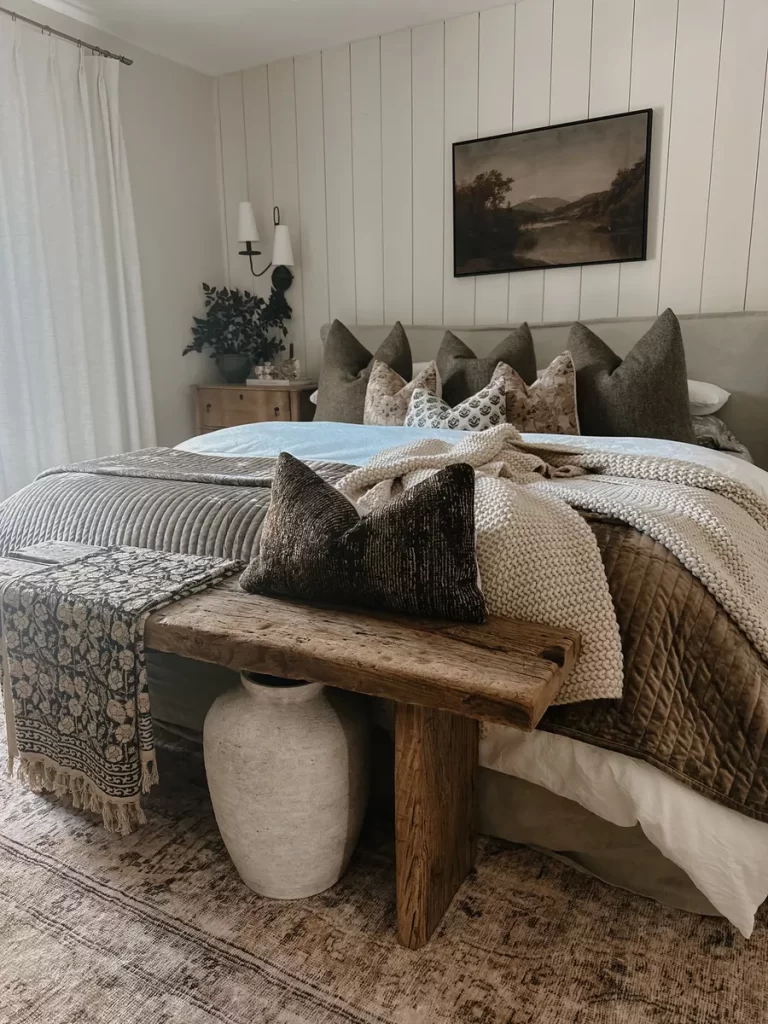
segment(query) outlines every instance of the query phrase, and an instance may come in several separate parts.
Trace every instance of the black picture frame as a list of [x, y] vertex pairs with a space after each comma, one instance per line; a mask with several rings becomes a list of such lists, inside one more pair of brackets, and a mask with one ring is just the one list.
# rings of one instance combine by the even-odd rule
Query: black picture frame
[[[653, 108], [641, 109], [452, 143], [452, 188], [454, 277], [462, 277], [641, 261], [647, 258], [648, 224]], [[537, 146], [525, 144], [536, 136], [602, 124], [602, 129], [591, 128], [590, 136], [611, 140], [604, 122], [624, 121], [629, 118], [637, 119], [638, 125], [624, 130], [626, 136], [631, 131], [639, 156], [630, 167], [618, 166], [609, 186], [566, 199], [561, 206], [551, 207], [556, 197], [535, 195], [511, 205], [509, 197], [510, 185], [506, 186], [507, 206], [487, 207], [486, 202], [498, 202], [502, 183], [512, 178], [511, 174], [491, 167], [500, 178], [471, 190], [465, 176], [457, 180], [457, 164], [466, 169], [474, 158], [478, 166], [494, 159], [509, 169], [535, 159]], [[596, 252], [596, 258], [577, 258], [564, 260], [554, 255], [577, 243], [580, 216], [582, 225], [595, 223], [585, 233], [583, 257], [589, 247]], [[605, 181], [610, 169], [607, 141], [589, 152], [606, 151], [603, 167], [594, 169], [595, 181]], [[550, 140], [550, 148], [578, 145], [579, 140], [568, 132]], [[514, 139], [505, 155], [504, 147], [496, 145], [497, 156], [490, 155], [488, 144]], [[554, 260], [542, 259], [547, 239]], [[494, 193], [480, 206], [481, 194], [494, 187]], [[537, 199], [542, 199], [550, 209], [536, 209]], [[581, 147], [589, 149], [589, 135], [580, 140]], [[580, 178], [585, 181], [589, 173], [582, 165]], [[482, 217], [487, 221], [485, 231], [477, 226]], [[612, 191], [617, 200], [606, 208]], [[561, 161], [558, 174], [565, 181]], [[612, 220], [620, 225], [617, 231], [610, 225]], [[574, 187], [580, 177], [574, 170]], [[510, 243], [510, 234], [518, 244]], [[474, 154], [466, 147], [475, 147]]]

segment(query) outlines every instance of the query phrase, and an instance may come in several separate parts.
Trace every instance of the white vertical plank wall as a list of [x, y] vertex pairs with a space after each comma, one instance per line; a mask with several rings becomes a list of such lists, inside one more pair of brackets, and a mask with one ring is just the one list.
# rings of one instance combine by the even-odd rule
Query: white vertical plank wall
[[301, 202], [300, 208], [304, 326], [306, 372], [314, 377], [318, 374], [321, 362], [320, 329], [329, 318], [328, 253], [326, 225], [325, 158], [322, 73], [322, 59], [319, 52], [296, 58], [294, 65], [299, 191]]
[[447, 21], [445, 25], [445, 54], [444, 67], [445, 89], [445, 130], [444, 227], [444, 282], [443, 321], [456, 324], [472, 324], [475, 316], [475, 277], [454, 278], [453, 237], [452, 142], [477, 138], [478, 63], [479, 15], [471, 14]]
[[[237, 241], [237, 203], [248, 197], [254, 205], [267, 259], [272, 246], [271, 207], [277, 203], [291, 230], [297, 265], [288, 298], [295, 310], [291, 329], [310, 372], [317, 373], [321, 356], [319, 328], [328, 319], [461, 325], [648, 316], [670, 305], [680, 313], [768, 308], [768, 0], [521, 0], [509, 5], [364, 40], [217, 79], [224, 242], [229, 284], [267, 292], [269, 275], [257, 283], [251, 277]], [[632, 264], [531, 271], [457, 279], [453, 277], [452, 142], [646, 107], [654, 108], [647, 261]]]
[[[300, 230], [300, 199], [299, 194], [294, 62], [291, 58], [268, 65], [267, 83], [270, 103], [270, 129], [272, 172], [272, 192], [274, 204], [279, 207], [281, 221], [290, 229], [295, 266], [291, 269], [295, 280], [287, 296], [293, 311], [288, 327], [287, 343], [293, 342], [296, 346], [296, 354], [302, 360], [306, 358], [303, 324], [303, 275]], [[270, 223], [268, 232], [260, 231], [270, 242], [265, 247], [265, 259], [270, 259], [273, 230]]]
[[375, 37], [351, 44], [352, 155], [354, 216], [356, 302], [358, 323], [382, 323], [384, 315], [383, 284], [383, 242], [380, 38]]
[[[515, 4], [490, 9], [480, 13], [479, 26], [478, 137], [509, 133], [512, 129], [514, 93], [514, 70]], [[505, 274], [480, 275], [476, 280], [475, 315], [474, 322], [478, 324], [498, 324], [507, 322], [509, 291], [509, 275]]]
[[718, 88], [718, 74], [724, 10], [723, 0], [679, 0], [678, 29], [673, 87], [671, 131], [669, 148], [659, 303], [660, 310], [670, 306], [680, 314], [700, 311], [702, 280], [712, 166], [714, 128]]
[[[270, 258], [273, 229], [273, 211], [272, 156], [270, 134], [270, 115], [266, 65], [243, 72], [242, 79], [244, 133], [246, 149], [247, 190], [241, 198], [251, 200], [262, 244], [254, 246], [262, 255], [254, 260], [254, 268], [257, 273], [266, 266]], [[267, 298], [271, 288], [271, 273], [258, 277], [251, 275], [246, 287], [249, 291]], [[239, 256], [239, 267], [250, 274], [250, 267], [246, 257]], [[300, 337], [305, 337], [302, 323]]]
[[414, 29], [412, 33], [412, 104], [413, 272], [413, 315], [415, 323], [438, 324], [443, 322], [444, 191], [450, 186], [445, 180], [444, 82], [445, 26], [440, 22]]
[[768, 2], [756, 7], [751, 0], [729, 0], [725, 10], [719, 70], [719, 81], [700, 310], [704, 312], [741, 310], [744, 305], [744, 283], [747, 273], [762, 112], [766, 56], [768, 48]]
[[764, 91], [760, 147], [758, 159], [758, 171], [756, 180], [754, 209], [749, 252], [749, 269], [747, 283], [745, 305], [748, 310], [768, 309], [768, 59]]
[[666, 192], [667, 164], [678, 5], [678, 0], [635, 0], [631, 81], [630, 86], [630, 109], [653, 108], [653, 128], [650, 164], [651, 172], [648, 218], [647, 257], [645, 261], [625, 264], [621, 266], [618, 311], [620, 317], [650, 316], [657, 312], [662, 241], [664, 230], [664, 208]]
[[330, 316], [351, 322], [357, 319], [352, 143], [350, 47], [346, 45], [322, 51], [323, 108], [325, 156], [326, 216], [328, 271]]
[[[589, 101], [589, 116], [594, 117], [627, 111], [629, 107], [634, 11], [635, 0], [594, 0], [592, 24], [592, 52]], [[580, 319], [617, 317], [620, 274], [619, 264], [608, 264], [582, 267]]]
[[[551, 87], [549, 119], [552, 125], [587, 118], [589, 109], [592, 13], [593, 0], [554, 0], [553, 23]], [[576, 320], [579, 316], [582, 273], [581, 268], [564, 268], [544, 271], [544, 290], [543, 321]]]
[[[553, 0], [521, 0], [516, 9], [515, 50], [515, 100], [513, 112], [513, 131], [549, 124]], [[508, 318], [510, 322], [541, 322], [543, 317], [544, 272], [535, 270], [511, 273], [509, 284]]]
[[406, 323], [413, 322], [413, 188], [411, 58], [411, 31], [407, 30], [381, 36], [381, 77], [383, 240], [383, 262], [384, 319], [388, 324], [398, 320]]

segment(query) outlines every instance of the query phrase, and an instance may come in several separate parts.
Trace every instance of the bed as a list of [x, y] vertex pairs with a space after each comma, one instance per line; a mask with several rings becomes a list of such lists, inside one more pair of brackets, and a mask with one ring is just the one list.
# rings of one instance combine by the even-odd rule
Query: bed
[[[526, 736], [487, 729], [481, 743], [478, 801], [479, 827], [487, 834], [538, 847], [612, 883], [685, 910], [726, 916], [745, 936], [751, 934], [755, 912], [768, 893], [768, 813], [748, 814], [710, 798], [639, 758], [544, 728]], [[258, 541], [258, 528], [269, 502], [269, 474], [277, 456], [284, 450], [322, 470], [330, 483], [378, 453], [421, 438], [438, 438], [453, 446], [463, 438], [458, 431], [320, 422], [255, 424], [210, 433], [181, 444], [175, 453], [188, 459], [184, 473], [168, 472], [174, 452], [141, 454], [56, 470], [8, 501], [0, 511], [0, 555], [22, 544], [54, 539], [127, 544], [173, 550], [247, 557]], [[161, 655], [152, 655], [149, 664], [153, 717], [190, 737], [199, 737], [206, 710], [219, 693], [234, 684], [231, 673]], [[710, 469], [768, 500], [768, 473], [728, 452], [681, 442], [632, 437], [579, 436], [578, 447], [587, 452], [658, 456]], [[709, 359], [698, 372], [702, 378], [719, 379], [734, 391], [732, 424], [759, 461], [765, 461], [765, 446], [756, 411], [763, 400], [748, 393], [761, 386], [757, 374], [741, 387], [712, 373]], [[763, 317], [740, 320], [732, 335], [758, 359], [765, 357]], [[426, 358], [433, 349], [439, 328], [407, 328], [417, 357]], [[543, 329], [544, 359], [563, 345], [560, 328]], [[501, 331], [489, 330], [471, 334], [478, 351], [495, 343]], [[718, 351], [714, 319], [702, 335], [709, 356]], [[526, 434], [524, 440], [544, 447], [563, 441], [556, 435]], [[375, 710], [383, 730], [389, 725], [386, 707]], [[375, 337], [380, 328], [360, 328], [361, 337]], [[158, 479], [169, 487], [161, 493], [155, 486]], [[763, 789], [767, 772], [757, 778]]]
[[[522, 735], [490, 730], [481, 741], [478, 811], [482, 832], [544, 849], [605, 880], [681, 909], [725, 916], [746, 936], [751, 932], [755, 911], [768, 893], [768, 825], [715, 803], [641, 760], [570, 738], [542, 731]], [[181, 450], [206, 454], [271, 457], [285, 450], [304, 460], [361, 465], [377, 452], [428, 434], [457, 444], [461, 432], [400, 427], [369, 427], [347, 424], [256, 424], [232, 428], [194, 438], [179, 446]], [[205, 711], [218, 692], [233, 683], [226, 673], [214, 674], [193, 665], [185, 665], [186, 691], [182, 699], [176, 684], [178, 666], [165, 657], [153, 660], [153, 709], [162, 720], [193, 733], [199, 732]], [[707, 466], [744, 483], [768, 499], [768, 473], [728, 454], [677, 442], [632, 438], [579, 437], [580, 448], [654, 454]], [[550, 435], [524, 435], [527, 441], [545, 444], [558, 440]]]

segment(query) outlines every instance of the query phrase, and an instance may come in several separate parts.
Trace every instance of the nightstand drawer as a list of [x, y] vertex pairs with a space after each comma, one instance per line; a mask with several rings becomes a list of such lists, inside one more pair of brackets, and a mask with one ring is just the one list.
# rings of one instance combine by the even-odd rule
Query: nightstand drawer
[[291, 421], [290, 393], [286, 391], [264, 390], [246, 387], [240, 389], [202, 388], [198, 389], [198, 401], [199, 423], [201, 429], [219, 428], [256, 422], [275, 421]]
[[196, 385], [197, 422], [198, 432], [204, 432], [258, 422], [283, 422], [313, 419], [315, 409], [309, 400], [310, 395], [316, 388], [316, 382], [308, 379], [296, 381], [274, 381], [260, 385]]

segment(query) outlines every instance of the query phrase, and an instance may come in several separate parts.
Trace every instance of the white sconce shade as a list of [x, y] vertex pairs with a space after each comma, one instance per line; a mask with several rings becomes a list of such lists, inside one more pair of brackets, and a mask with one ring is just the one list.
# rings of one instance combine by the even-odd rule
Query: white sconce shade
[[294, 260], [289, 230], [287, 225], [277, 223], [275, 227], [272, 261], [272, 266], [294, 266]]
[[259, 242], [259, 236], [252, 205], [250, 202], [244, 201], [239, 203], [238, 230], [238, 240], [242, 242]]

